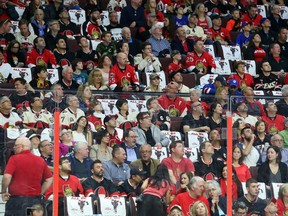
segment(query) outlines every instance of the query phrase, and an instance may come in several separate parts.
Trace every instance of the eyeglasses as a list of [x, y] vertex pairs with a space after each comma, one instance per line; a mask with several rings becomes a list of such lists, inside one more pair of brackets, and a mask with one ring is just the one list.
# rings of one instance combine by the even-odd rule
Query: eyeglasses
[[41, 147], [52, 146], [54, 145], [50, 143], [49, 143], [50, 144], [46, 144]]

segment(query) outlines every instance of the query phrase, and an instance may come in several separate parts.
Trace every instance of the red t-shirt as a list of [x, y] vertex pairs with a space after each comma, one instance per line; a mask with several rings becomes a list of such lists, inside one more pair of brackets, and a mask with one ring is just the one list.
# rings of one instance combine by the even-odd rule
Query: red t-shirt
[[241, 183], [242, 182], [246, 182], [248, 179], [252, 177], [249, 169], [247, 165], [245, 164], [241, 164], [239, 167], [235, 167], [234, 165], [235, 170], [237, 174], [237, 176]]
[[186, 109], [186, 104], [183, 98], [177, 96], [176, 98], [172, 99], [168, 98], [166, 94], [162, 95], [158, 98], [158, 101], [162, 108], [167, 111], [170, 117], [178, 117], [182, 115], [182, 114]]
[[190, 216], [190, 212], [189, 214], [190, 209], [193, 205], [195, 202], [200, 201], [204, 202], [207, 207], [208, 211], [208, 215], [210, 215], [210, 211], [209, 210], [210, 208], [208, 200], [203, 196], [201, 196], [197, 198], [196, 199], [191, 197], [189, 194], [189, 192], [184, 192], [186, 193], [181, 193], [177, 195], [170, 205], [169, 209], [169, 213], [171, 207], [176, 204], [180, 206], [181, 206], [183, 213], [184, 216]]
[[205, 18], [202, 22], [199, 18], [198, 21], [197, 26], [199, 26], [203, 28], [205, 34], [206, 34], [209, 28], [207, 19]]
[[18, 154], [11, 156], [6, 167], [5, 174], [9, 174], [13, 176], [9, 187], [9, 193], [13, 196], [40, 196], [41, 192], [41, 181], [52, 177], [52, 174], [43, 158], [32, 154], [28, 149]]
[[[70, 174], [68, 179], [64, 179], [60, 176], [59, 175], [59, 180], [58, 193], [59, 197], [64, 197], [65, 191], [67, 192], [65, 193], [69, 193], [69, 188], [72, 190], [75, 196], [79, 196], [77, 195], [80, 194], [84, 195], [84, 191], [82, 186], [79, 180], [76, 176]], [[49, 198], [50, 195], [53, 194], [53, 186], [51, 186], [47, 191], [45, 194], [46, 199]]]
[[164, 164], [167, 168], [168, 170], [172, 170], [175, 177], [177, 181], [177, 183], [180, 179], [180, 174], [183, 172], [188, 172], [186, 171], [194, 172], [195, 170], [194, 166], [191, 160], [186, 158], [182, 158], [182, 160], [178, 163], [174, 161], [171, 157], [167, 157], [169, 158], [165, 158], [162, 160], [162, 164]]

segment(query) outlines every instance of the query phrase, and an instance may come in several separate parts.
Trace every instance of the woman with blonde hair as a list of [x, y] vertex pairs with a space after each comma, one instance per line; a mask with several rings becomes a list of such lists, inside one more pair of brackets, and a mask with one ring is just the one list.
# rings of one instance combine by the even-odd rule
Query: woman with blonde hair
[[91, 102], [93, 98], [92, 92], [90, 87], [88, 83], [86, 83], [84, 84], [79, 86], [77, 91], [76, 95], [79, 100], [79, 108], [84, 111], [82, 112], [87, 112], [89, 108]]
[[101, 73], [101, 69], [95, 68], [97, 69], [92, 70], [89, 75], [88, 80], [89, 88], [90, 86], [91, 90], [109, 90], [107, 85], [105, 83], [102, 72]]
[[103, 84], [108, 85], [109, 79], [109, 72], [112, 66], [112, 58], [108, 55], [102, 55], [99, 60], [98, 63], [97, 69], [101, 71], [103, 79]]
[[202, 3], [198, 3], [200, 4], [197, 4], [195, 8], [195, 12], [194, 13], [198, 15], [198, 21], [197, 25], [203, 28], [205, 34], [207, 33], [208, 29], [212, 27], [212, 22], [209, 16], [206, 15], [206, 9], [204, 4]]
[[220, 87], [218, 88], [217, 89], [215, 95], [215, 101], [213, 102], [216, 102], [220, 104], [222, 107], [225, 114], [228, 107], [228, 90], [224, 87]]
[[277, 214], [280, 215], [285, 215], [285, 214], [288, 210], [288, 183], [285, 183], [281, 185], [279, 190], [277, 202], [276, 201], [278, 210]]
[[197, 201], [197, 203], [196, 201], [190, 209], [190, 215], [193, 216], [208, 216], [208, 214], [209, 216], [207, 207], [204, 202], [200, 201]]

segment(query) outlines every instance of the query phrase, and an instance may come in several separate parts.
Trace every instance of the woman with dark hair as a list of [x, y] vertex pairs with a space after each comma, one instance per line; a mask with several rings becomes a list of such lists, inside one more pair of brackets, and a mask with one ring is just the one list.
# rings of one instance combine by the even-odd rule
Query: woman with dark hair
[[173, 18], [173, 16], [166, 14], [164, 16], [164, 26], [162, 30], [162, 34], [164, 38], [168, 40], [169, 43], [171, 43], [171, 41], [175, 38], [176, 24]]
[[271, 137], [270, 135], [266, 133], [266, 122], [262, 120], [258, 120], [255, 124], [255, 134], [256, 136], [254, 140], [253, 146], [256, 146], [263, 145], [262, 147], [270, 145], [270, 141]]
[[109, 132], [108, 134], [107, 130], [103, 130], [96, 133], [96, 144], [94, 144], [91, 146], [90, 153], [90, 157], [93, 161], [97, 160], [97, 159], [102, 161], [103, 162], [108, 161], [112, 159], [112, 148], [108, 146], [109, 142]]
[[6, 53], [5, 51], [4, 54], [4, 58], [5, 62], [10, 64], [12, 68], [13, 67], [24, 67], [26, 61], [25, 56], [23, 52], [20, 51], [21, 47], [20, 43], [16, 40], [12, 40], [7, 47]]
[[254, 34], [251, 38], [246, 49], [243, 52], [243, 56], [245, 60], [255, 60], [256, 63], [260, 63], [266, 56], [267, 55], [265, 51], [262, 47], [261, 40], [261, 38], [259, 34]]
[[266, 155], [266, 162], [262, 163], [258, 170], [258, 179], [257, 177], [258, 182], [264, 182], [267, 190], [270, 190], [271, 188], [272, 183], [287, 183], [288, 181], [287, 166], [285, 163], [281, 162], [282, 157], [280, 148], [276, 146], [272, 145], [267, 148]]
[[[244, 195], [243, 191], [242, 184], [239, 180], [237, 176], [237, 174], [234, 167], [232, 165], [232, 181], [233, 179], [232, 186], [233, 195], [232, 193], [232, 199], [238, 199], [238, 198], [243, 196]], [[222, 193], [221, 196], [227, 196], [227, 165], [222, 168], [222, 169], [220, 181], [220, 185]]]
[[133, 66], [134, 64], [134, 55], [133, 57], [130, 53], [130, 50], [128, 42], [125, 42], [122, 41], [118, 42], [116, 46], [117, 52], [117, 53], [122, 52], [126, 54], [128, 58], [129, 62], [129, 64]]
[[60, 157], [67, 156], [74, 151], [74, 148], [75, 142], [73, 141], [72, 130], [63, 129], [60, 135], [61, 135], [60, 139], [61, 141], [59, 145], [60, 153]]
[[155, 175], [149, 178], [144, 181], [141, 188], [143, 191], [143, 201], [136, 207], [138, 208], [137, 215], [140, 216], [145, 216], [149, 215], [158, 216], [165, 216], [167, 215], [165, 210], [163, 209], [163, 205], [161, 199], [165, 196], [167, 201], [170, 200], [170, 193], [171, 183], [167, 167], [165, 165], [161, 164], [160, 164], [157, 169]]
[[74, 125], [73, 125], [72, 129], [73, 141], [78, 142], [78, 141], [82, 142], [86, 142], [90, 147], [92, 144], [92, 133], [89, 128], [88, 121], [86, 117], [87, 116], [81, 116], [81, 118], [80, 116]]
[[40, 0], [31, 0], [29, 4], [30, 5], [26, 7], [23, 13], [22, 18], [23, 19], [24, 19], [30, 22], [32, 19], [34, 15], [34, 11], [37, 9], [41, 9], [44, 10], [44, 8], [42, 6], [42, 1]]
[[161, 64], [158, 58], [152, 54], [152, 45], [148, 42], [143, 42], [141, 46], [141, 52], [143, 53], [138, 54], [134, 57], [134, 61], [135, 67], [138, 71], [149, 72], [160, 72], [161, 68]]
[[50, 89], [52, 85], [53, 84], [49, 83], [51, 82], [46, 80], [48, 76], [48, 73], [46, 67], [38, 65], [38, 66], [35, 67], [34, 74], [37, 76], [31, 80], [29, 84], [30, 84], [32, 88], [37, 89], [45, 89], [50, 90]]
[[98, 64], [97, 68], [101, 71], [103, 79], [103, 81], [105, 85], [108, 85], [109, 79], [109, 73], [112, 66], [112, 58], [108, 55], [102, 55], [99, 60], [98, 63]]
[[236, 142], [238, 143], [242, 138], [241, 137], [241, 131], [245, 126], [245, 125], [244, 121], [240, 118], [236, 120], [233, 124], [232, 128], [237, 131], [237, 138]]
[[251, 174], [249, 169], [247, 165], [244, 163], [243, 162], [245, 156], [244, 155], [242, 150], [238, 145], [234, 145], [232, 151], [233, 152], [232, 154], [233, 164], [232, 164], [235, 169], [237, 176], [241, 183], [242, 182], [246, 182], [250, 177], [251, 179]]
[[189, 185], [190, 180], [193, 178], [193, 173], [191, 172], [182, 172], [180, 175], [180, 187], [177, 192], [177, 194], [180, 193], [186, 192], [190, 190]]
[[155, 0], [147, 0], [146, 5], [145, 3], [145, 7], [144, 14], [146, 19], [148, 18], [149, 14], [155, 14], [158, 22], [163, 22], [164, 20], [164, 16], [162, 12], [157, 9], [157, 1]]
[[219, 103], [213, 103], [210, 107], [209, 117], [208, 121], [209, 123], [208, 125], [210, 128], [212, 130], [220, 128], [220, 129], [226, 127], [227, 123], [226, 119], [225, 119], [222, 117], [223, 109], [221, 104]]

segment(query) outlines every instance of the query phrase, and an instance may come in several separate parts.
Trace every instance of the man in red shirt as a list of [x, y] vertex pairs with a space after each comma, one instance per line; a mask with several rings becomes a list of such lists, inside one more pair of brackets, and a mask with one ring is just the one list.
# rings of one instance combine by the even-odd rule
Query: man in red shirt
[[258, 9], [256, 4], [249, 4], [247, 8], [247, 13], [244, 14], [242, 19], [241, 22], [253, 23], [252, 24], [252, 30], [257, 30], [258, 28], [261, 29], [261, 27], [260, 22], [263, 17], [261, 16], [263, 15], [258, 14]]
[[252, 76], [250, 74], [246, 73], [245, 72], [245, 63], [241, 61], [239, 61], [235, 63], [235, 66], [234, 66], [237, 73], [230, 76], [229, 80], [234, 79], [236, 79], [238, 82], [238, 88], [243, 89], [247, 87], [254, 87], [254, 80]]
[[[208, 210], [209, 208], [210, 210], [210, 206], [208, 201], [206, 197], [204, 196], [203, 195], [205, 191], [205, 182], [201, 177], [197, 176], [194, 176], [190, 181], [188, 185], [189, 190], [186, 192], [178, 194], [174, 199], [170, 205], [169, 210], [170, 211], [171, 206], [177, 205], [181, 206], [183, 213], [184, 216], [190, 216], [190, 209], [193, 205], [195, 202], [200, 201], [204, 202]], [[210, 216], [210, 211], [208, 211], [208, 216]]]
[[183, 157], [185, 153], [184, 152], [184, 146], [181, 140], [177, 140], [177, 141], [172, 142], [169, 147], [171, 155], [171, 157], [163, 158], [162, 163], [167, 167], [169, 174], [170, 179], [172, 183], [176, 184], [180, 179], [180, 174], [183, 172], [190, 172], [194, 175], [195, 168], [191, 160]]
[[48, 188], [52, 185], [53, 179], [52, 174], [43, 158], [32, 154], [30, 150], [31, 148], [31, 143], [29, 139], [25, 137], [21, 137], [17, 139], [13, 148], [15, 153], [9, 160], [6, 168], [4, 174], [2, 181], [2, 197], [3, 201], [7, 201], [5, 208], [5, 213], [8, 215], [26, 215], [26, 208], [31, 206], [37, 203], [41, 203], [41, 198]]
[[166, 94], [161, 95], [158, 99], [158, 101], [162, 108], [167, 111], [170, 117], [174, 117], [185, 116], [187, 112], [186, 104], [183, 98], [182, 98], [178, 96], [177, 95], [179, 87], [177, 83], [173, 81], [171, 81], [166, 87]]
[[264, 105], [264, 107], [266, 114], [265, 116], [262, 116], [262, 120], [264, 120], [265, 121], [267, 126], [266, 128], [266, 132], [270, 134], [275, 134], [283, 130], [284, 130], [284, 125], [283, 123], [285, 119], [285, 117], [281, 115], [277, 114], [276, 114], [278, 110], [277, 111], [277, 107], [274, 102], [270, 101]]
[[204, 50], [204, 44], [202, 40], [196, 40], [194, 44], [194, 51], [188, 53], [185, 59], [186, 65], [186, 69], [190, 72], [196, 72], [196, 73], [204, 75], [211, 72], [211, 68], [216, 69], [216, 66], [214, 61], [213, 56]]
[[[77, 196], [81, 195], [84, 196], [84, 191], [82, 186], [79, 180], [76, 176], [72, 175], [70, 175], [71, 169], [71, 164], [67, 157], [61, 157], [59, 163], [60, 167], [59, 180], [58, 188], [59, 202], [60, 200], [58, 207], [59, 211], [59, 215], [64, 215], [64, 197], [73, 196]], [[46, 199], [51, 200], [53, 199], [53, 188], [52, 185], [46, 193], [45, 192]]]
[[56, 58], [55, 57], [53, 53], [49, 50], [45, 48], [46, 46], [45, 40], [44, 37], [40, 37], [35, 38], [33, 42], [34, 44], [34, 48], [31, 50], [27, 52], [27, 56], [26, 63], [27, 64], [29, 68], [35, 67], [37, 65], [45, 65], [49, 68], [56, 68], [57, 66]]
[[109, 85], [111, 90], [118, 92], [124, 92], [139, 91], [139, 81], [135, 72], [135, 68], [128, 64], [128, 62], [129, 62], [126, 54], [122, 52], [120, 52], [119, 54], [118, 52], [116, 59], [117, 63], [112, 67], [109, 73]]

